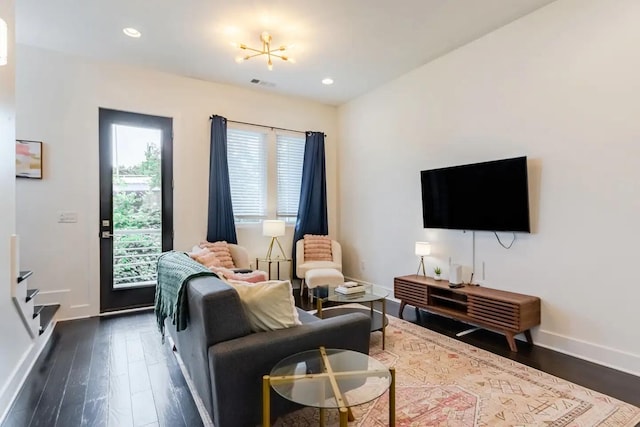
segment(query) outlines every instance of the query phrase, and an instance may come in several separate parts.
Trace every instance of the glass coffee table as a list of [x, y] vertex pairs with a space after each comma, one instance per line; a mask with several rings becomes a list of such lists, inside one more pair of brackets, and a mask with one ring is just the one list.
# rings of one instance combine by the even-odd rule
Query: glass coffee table
[[[317, 302], [317, 317], [324, 318], [334, 317], [343, 314], [355, 312], [368, 312], [371, 317], [371, 332], [382, 331], [382, 349], [385, 350], [385, 330], [388, 323], [388, 319], [386, 315], [386, 302], [389, 292], [383, 289], [369, 285], [365, 285], [365, 292], [350, 294], [343, 294], [335, 292], [336, 286], [321, 286], [314, 288], [314, 292]], [[327, 301], [337, 303], [369, 303], [370, 309], [350, 307], [336, 307], [323, 311], [323, 302]], [[375, 301], [380, 301], [382, 306], [382, 312], [373, 309], [373, 304]]]
[[263, 376], [263, 426], [268, 427], [270, 423], [270, 387], [286, 399], [305, 406], [320, 408], [320, 426], [324, 426], [325, 418], [325, 409], [338, 409], [340, 416], [340, 427], [346, 427], [350, 413], [349, 408], [374, 400], [389, 390], [389, 426], [395, 426], [395, 368], [387, 368], [380, 362], [365, 354], [349, 350], [335, 349], [321, 348], [295, 354], [282, 360], [271, 370], [270, 375]]

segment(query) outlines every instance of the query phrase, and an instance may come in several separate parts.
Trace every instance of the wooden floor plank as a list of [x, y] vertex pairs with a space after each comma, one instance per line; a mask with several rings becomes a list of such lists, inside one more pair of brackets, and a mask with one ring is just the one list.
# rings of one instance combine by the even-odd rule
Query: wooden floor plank
[[151, 389], [133, 394], [131, 396], [132, 409], [134, 426], [144, 426], [151, 423], [158, 422], [158, 418], [154, 399]]
[[175, 389], [172, 383], [167, 366], [161, 363], [157, 363], [149, 366], [149, 377], [151, 381], [153, 394], [158, 416], [158, 420], [161, 425], [174, 426], [178, 427], [185, 426], [184, 418], [182, 414], [182, 410], [176, 397]]

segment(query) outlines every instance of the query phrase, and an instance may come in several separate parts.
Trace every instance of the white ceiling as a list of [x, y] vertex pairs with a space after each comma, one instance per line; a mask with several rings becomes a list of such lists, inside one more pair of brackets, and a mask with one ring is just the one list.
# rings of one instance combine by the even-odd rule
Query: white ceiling
[[[270, 1], [242, 0], [20, 0], [16, 3], [17, 42], [105, 61], [137, 65], [195, 78], [255, 88], [249, 81], [254, 78], [273, 83], [275, 87], [259, 86], [260, 89], [308, 98], [329, 104], [341, 104], [539, 8], [554, 0], [276, 0]], [[273, 71], [268, 71], [264, 56], [237, 65], [234, 58], [242, 52], [230, 44], [234, 41], [260, 48], [259, 34], [266, 30], [272, 33], [274, 45], [296, 44], [290, 55], [296, 59], [295, 65], [276, 60]], [[143, 33], [140, 39], [127, 38], [122, 32], [123, 27], [134, 27]], [[336, 83], [325, 87], [320, 80], [330, 76]]]

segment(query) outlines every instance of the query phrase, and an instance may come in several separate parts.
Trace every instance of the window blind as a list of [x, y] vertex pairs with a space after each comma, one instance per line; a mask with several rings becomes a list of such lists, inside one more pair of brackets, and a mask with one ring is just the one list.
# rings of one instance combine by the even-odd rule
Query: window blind
[[277, 172], [277, 214], [278, 218], [286, 220], [294, 221], [297, 216], [300, 193], [305, 143], [306, 138], [286, 135], [277, 135], [276, 140]]
[[266, 216], [267, 206], [267, 178], [266, 174], [267, 154], [264, 134], [243, 130], [231, 129], [227, 128], [227, 155], [233, 208], [235, 220], [240, 222], [253, 220]]

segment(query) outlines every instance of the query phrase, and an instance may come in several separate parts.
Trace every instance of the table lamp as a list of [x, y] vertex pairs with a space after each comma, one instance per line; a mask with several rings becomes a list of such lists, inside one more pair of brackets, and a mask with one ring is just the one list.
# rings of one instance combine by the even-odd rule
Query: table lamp
[[422, 269], [422, 273], [426, 278], [426, 273], [424, 263], [424, 256], [430, 255], [431, 250], [431, 246], [429, 242], [415, 242], [415, 254], [420, 257], [420, 261], [416, 275], [420, 274], [420, 269]]
[[263, 220], [263, 236], [271, 237], [271, 241], [265, 259], [271, 260], [272, 251], [273, 249], [274, 243], [277, 243], [282, 255], [282, 257], [286, 259], [283, 248], [278, 240], [279, 236], [285, 236], [285, 222], [281, 220]]

